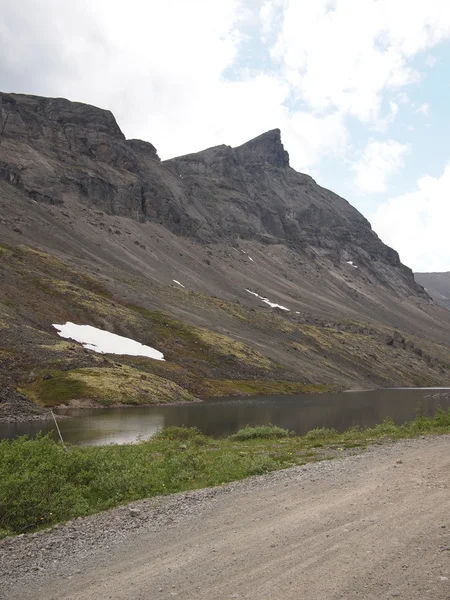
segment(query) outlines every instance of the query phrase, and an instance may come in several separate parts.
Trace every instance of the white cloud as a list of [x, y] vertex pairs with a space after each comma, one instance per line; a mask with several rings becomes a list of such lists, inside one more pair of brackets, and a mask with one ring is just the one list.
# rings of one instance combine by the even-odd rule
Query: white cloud
[[[169, 0], [129, 0], [125, 5], [117, 0], [80, 0], [71, 3], [58, 0], [22, 0], [15, 2], [0, 0], [0, 78], [3, 90], [66, 97], [111, 109], [127, 137], [140, 137], [154, 143], [163, 159], [220, 144], [238, 145], [269, 129], [279, 126], [294, 169], [320, 172], [321, 160], [333, 154], [348, 164], [347, 154], [352, 142], [368, 144], [359, 161], [350, 165], [360, 189], [366, 192], [385, 191], [389, 177], [403, 165], [409, 147], [392, 140], [366, 140], [375, 131], [385, 134], [402, 111], [408, 111], [415, 94], [407, 87], [421, 80], [422, 75], [415, 70], [412, 60], [423, 51], [427, 66], [431, 68], [434, 58], [430, 53], [437, 44], [450, 36], [450, 3], [446, 0], [419, 2], [402, 0], [224, 0], [215, 3], [208, 0]], [[271, 51], [274, 63], [240, 63], [240, 50], [256, 30], [262, 35], [248, 52]], [[361, 123], [357, 140], [351, 140], [348, 125], [355, 116]], [[235, 81], [226, 76], [234, 66]], [[420, 110], [427, 117], [428, 104], [423, 104]]]
[[400, 108], [398, 102], [390, 101], [388, 104], [389, 108], [387, 114], [383, 117], [378, 119], [369, 127], [371, 131], [375, 131], [380, 133], [384, 133], [388, 130], [390, 125], [394, 122], [399, 112]]
[[393, 92], [420, 80], [421, 75], [411, 67], [410, 61], [417, 53], [425, 51], [450, 35], [450, 6], [447, 0], [429, 0], [425, 2], [412, 2], [404, 0], [337, 0], [332, 4], [327, 0], [316, 0], [312, 2], [301, 2], [289, 0], [284, 13], [284, 23], [272, 53], [283, 69], [286, 77], [298, 96], [306, 102], [312, 111], [319, 113], [333, 109], [350, 114], [367, 123], [377, 120], [380, 116], [384, 92]]
[[[131, 0], [126, 5], [106, 0], [61, 4], [54, 0], [42, 0], [38, 12], [32, 0], [25, 0], [21, 3], [9, 5], [2, 27], [9, 34], [3, 46], [0, 39], [0, 54], [5, 57], [0, 66], [0, 75], [11, 82], [11, 90], [54, 96], [63, 96], [111, 109], [126, 136], [146, 139], [155, 144], [162, 158], [193, 152], [217, 144], [238, 145], [272, 128], [279, 127], [295, 168], [307, 169], [319, 163], [321, 156], [331, 153], [344, 155], [347, 134], [342, 115], [336, 112], [323, 118], [303, 111], [289, 112], [283, 104], [290, 93], [288, 82], [274, 73], [251, 73], [240, 70], [240, 80], [230, 82], [222, 74], [236, 59], [242, 38], [238, 25], [249, 16], [240, 0], [225, 0], [218, 4], [203, 0], [160, 3]], [[276, 26], [286, 0], [275, 0], [264, 4], [258, 14], [267, 33]], [[9, 74], [21, 74], [22, 78], [14, 82]], [[19, 25], [24, 39], [16, 36]]]
[[[235, 130], [242, 124], [244, 131], [248, 115], [237, 110], [240, 104], [247, 108], [251, 99], [256, 103], [252, 113], [260, 114], [258, 104], [273, 112], [272, 99], [277, 110], [281, 102], [276, 81], [272, 92], [257, 76], [248, 99], [241, 96], [249, 90], [238, 85], [231, 89], [221, 74], [235, 61], [241, 40], [237, 25], [241, 16], [241, 1], [225, 0], [217, 4], [204, 0], [160, 2], [153, 0], [130, 0], [125, 4], [109, 0], [99, 0], [62, 3], [57, 0], [41, 0], [38, 5], [32, 0], [11, 3], [0, 0], [2, 11], [0, 19], [0, 74], [3, 90], [67, 97], [111, 109], [128, 137], [142, 137], [156, 144], [164, 156], [191, 151], [215, 143], [219, 122], [225, 127], [235, 118]], [[233, 106], [227, 105], [233, 90]], [[261, 103], [258, 94], [265, 94]]]
[[348, 132], [345, 126], [342, 114], [334, 113], [321, 118], [306, 112], [297, 112], [285, 117], [283, 124], [283, 143], [290, 153], [291, 159], [291, 166], [298, 170], [308, 170], [317, 166], [323, 156], [330, 155], [344, 157], [347, 151], [348, 139]]
[[379, 206], [370, 219], [375, 230], [386, 243], [399, 251], [401, 260], [415, 271], [450, 271], [450, 247], [448, 243], [448, 229], [450, 221], [450, 163], [441, 176], [436, 178], [425, 176], [418, 180], [415, 190], [391, 199]]
[[261, 6], [258, 15], [261, 31], [263, 41], [267, 42], [273, 35], [278, 33], [282, 26], [284, 11], [287, 4], [287, 0], [265, 0]]
[[425, 116], [429, 116], [430, 109], [430, 105], [427, 103], [423, 103], [417, 108], [415, 112], [423, 114]]
[[355, 182], [359, 189], [367, 193], [385, 192], [388, 178], [404, 165], [405, 157], [409, 150], [409, 146], [393, 140], [381, 142], [370, 140], [365, 149], [361, 158], [351, 166], [351, 170], [356, 172]]
[[436, 65], [437, 61], [436, 57], [432, 56], [434, 55], [429, 54], [426, 58], [425, 63], [428, 68], [432, 68]]

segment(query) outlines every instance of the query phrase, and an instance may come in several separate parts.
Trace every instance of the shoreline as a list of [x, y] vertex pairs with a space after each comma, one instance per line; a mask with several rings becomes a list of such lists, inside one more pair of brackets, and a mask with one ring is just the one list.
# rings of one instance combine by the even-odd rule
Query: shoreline
[[[0, 403], [0, 424], [7, 424], [22, 423], [38, 421], [51, 421], [53, 418], [51, 414], [52, 409], [57, 420], [64, 420], [72, 417], [64, 412], [76, 409], [81, 410], [86, 410], [90, 409], [101, 410], [113, 408], [146, 408], [168, 406], [184, 406], [194, 404], [201, 404], [209, 401], [218, 400], [231, 397], [236, 398], [252, 398], [271, 394], [258, 394], [254, 395], [246, 394], [236, 394], [232, 396], [197, 397], [192, 401], [177, 401], [169, 403], [131, 404], [117, 403], [106, 405], [90, 400], [74, 400], [68, 405], [61, 405], [53, 407], [42, 407], [36, 404], [18, 392], [13, 393], [19, 399], [17, 404], [8, 401], [2, 406]], [[405, 389], [418, 390], [416, 389], [443, 391], [450, 391], [450, 388], [438, 387], [384, 388], [363, 388], [349, 389], [333, 392], [331, 393], [360, 393], [386, 389]], [[306, 394], [272, 394], [273, 395], [287, 396], [310, 395], [320, 395], [319, 391]]]
[[[132, 404], [116, 403], [105, 405], [90, 399], [75, 399], [68, 405], [60, 405], [52, 407], [44, 407], [36, 404], [21, 394], [14, 392], [24, 398], [27, 404], [25, 411], [23, 406], [17, 407], [9, 402], [5, 405], [11, 409], [7, 412], [1, 413], [6, 409], [0, 406], [0, 424], [9, 423], [23, 423], [27, 422], [52, 420], [51, 410], [57, 419], [62, 419], [71, 418], [70, 415], [65, 415], [64, 412], [55, 412], [60, 411], [78, 409], [82, 410], [95, 409], [100, 410], [114, 408], [145, 408], [167, 406], [182, 406], [205, 403], [210, 400], [218, 400], [231, 397], [236, 398], [249, 398], [261, 396], [278, 395], [282, 396], [315, 395], [319, 395], [323, 392], [310, 392], [306, 394], [234, 394], [233, 395], [197, 397], [191, 401], [177, 401], [168, 403]], [[351, 393], [373, 391], [380, 388], [358, 388], [335, 391], [331, 393]]]

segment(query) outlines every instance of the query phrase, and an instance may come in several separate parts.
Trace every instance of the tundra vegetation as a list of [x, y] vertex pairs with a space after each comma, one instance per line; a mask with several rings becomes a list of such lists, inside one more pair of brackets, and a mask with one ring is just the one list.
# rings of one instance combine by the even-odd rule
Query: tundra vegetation
[[363, 448], [372, 443], [380, 444], [386, 441], [429, 434], [450, 434], [450, 411], [438, 409], [434, 417], [417, 416], [413, 421], [398, 426], [388, 419], [378, 426], [364, 429], [353, 428], [341, 433], [333, 429], [321, 428], [312, 430], [302, 437], [276, 426], [247, 427], [224, 439], [215, 439], [205, 436], [196, 428], [171, 427], [164, 429], [151, 439], [136, 444], [93, 447], [72, 446], [67, 450], [50, 435], [39, 435], [33, 439], [25, 437], [0, 441], [0, 537], [34, 531], [67, 520], [87, 515], [133, 501], [188, 490], [220, 485], [247, 477], [314, 461], [327, 460], [341, 456], [353, 448]]
[[[293, 312], [254, 310], [236, 302], [227, 301], [193, 291], [152, 284], [152, 291], [158, 298], [158, 311], [122, 299], [100, 278], [94, 278], [75, 265], [51, 254], [25, 245], [2, 245], [1, 249], [0, 275], [3, 279], [0, 291], [0, 347], [2, 374], [8, 386], [19, 391], [40, 406], [56, 406], [82, 400], [100, 405], [122, 404], [148, 404], [191, 401], [197, 397], [241, 395], [310, 393], [336, 391], [357, 387], [432, 386], [446, 385], [450, 368], [448, 346], [396, 331], [386, 325], [360, 322], [350, 319], [324, 320]], [[134, 339], [162, 351], [166, 361], [156, 361], [149, 358], [120, 355], [100, 355], [84, 349], [81, 344], [60, 339], [51, 324], [67, 322], [90, 325]], [[182, 314], [177, 317], [170, 313], [170, 306], [179, 303], [192, 315], [198, 315], [209, 328], [212, 322], [221, 332], [196, 325]], [[271, 341], [254, 343], [254, 339]]]

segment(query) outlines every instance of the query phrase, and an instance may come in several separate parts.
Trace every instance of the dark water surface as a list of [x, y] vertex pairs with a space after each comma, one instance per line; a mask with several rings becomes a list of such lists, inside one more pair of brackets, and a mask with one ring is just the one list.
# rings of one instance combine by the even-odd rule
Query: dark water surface
[[[95, 445], [114, 443], [128, 443], [151, 437], [164, 426], [196, 426], [206, 434], [216, 437], [226, 436], [247, 425], [275, 424], [294, 431], [300, 435], [316, 427], [333, 427], [340, 431], [356, 426], [366, 427], [376, 425], [391, 416], [397, 424], [413, 419], [419, 410], [427, 416], [432, 416], [439, 405], [444, 409], [450, 408], [450, 388], [422, 388], [418, 389], [389, 389], [366, 392], [336, 393], [315, 395], [239, 397], [213, 399], [200, 403], [177, 406], [160, 406], [156, 407], [59, 410], [61, 414], [71, 415], [70, 419], [60, 420], [59, 424], [64, 440], [70, 444]], [[12, 424], [0, 424], [0, 438], [10, 438], [26, 434], [34, 435], [39, 431], [47, 432], [56, 429], [53, 421]]]

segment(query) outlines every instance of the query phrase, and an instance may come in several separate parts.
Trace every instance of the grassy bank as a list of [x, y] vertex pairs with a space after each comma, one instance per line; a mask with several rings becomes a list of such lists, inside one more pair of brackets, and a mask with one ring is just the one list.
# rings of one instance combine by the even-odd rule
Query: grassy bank
[[48, 435], [34, 439], [23, 438], [0, 441], [0, 536], [29, 532], [66, 520], [100, 511], [135, 500], [187, 490], [218, 485], [243, 478], [313, 461], [338, 457], [346, 448], [361, 447], [388, 439], [407, 438], [429, 433], [450, 433], [450, 413], [439, 409], [433, 418], [419, 416], [411, 422], [397, 427], [390, 419], [373, 428], [364, 429], [354, 428], [342, 433], [324, 428], [312, 430], [300, 438], [276, 426], [247, 427], [228, 438], [216, 440], [201, 434], [198, 430], [173, 427], [164, 430], [152, 440], [133, 445], [93, 447], [71, 447], [68, 452]]

